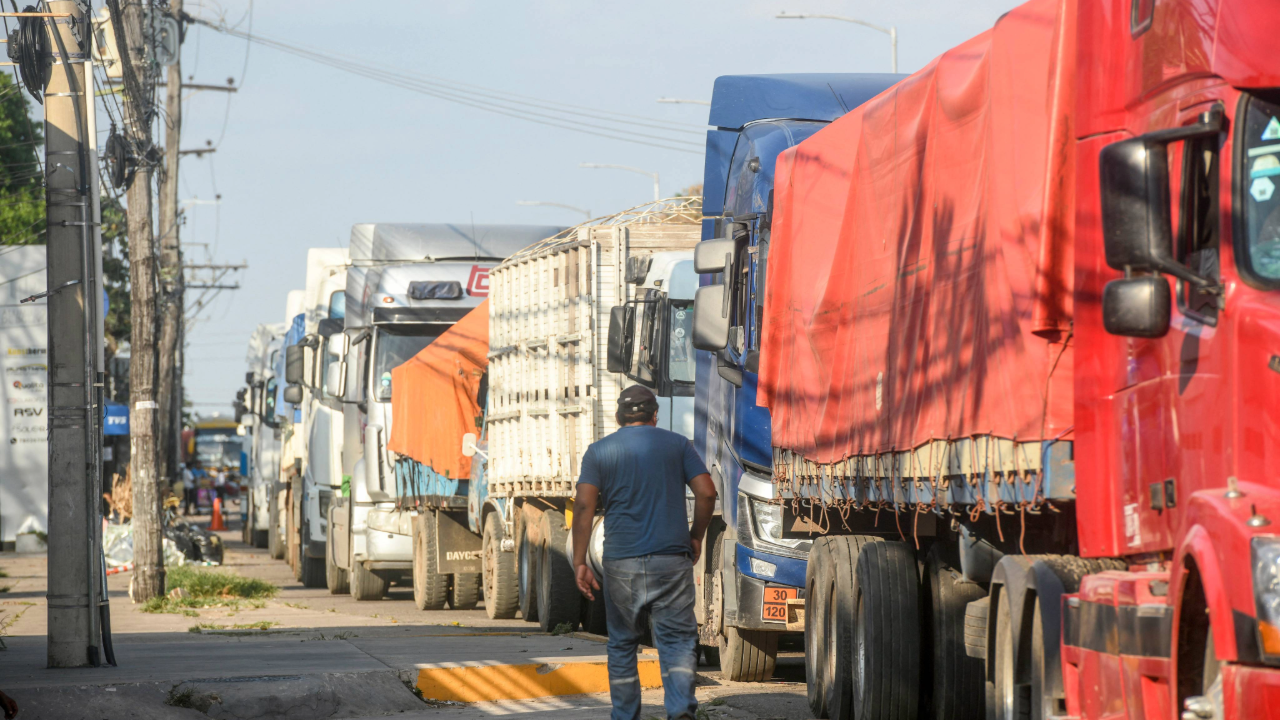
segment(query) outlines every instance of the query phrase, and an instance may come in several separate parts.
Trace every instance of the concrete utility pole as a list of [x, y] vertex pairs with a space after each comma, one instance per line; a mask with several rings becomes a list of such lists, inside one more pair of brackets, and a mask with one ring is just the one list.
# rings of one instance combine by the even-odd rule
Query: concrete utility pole
[[150, 153], [153, 87], [153, 78], [145, 74], [147, 37], [143, 3], [130, 2], [122, 9], [120, 0], [106, 0], [115, 32], [125, 83], [125, 136], [139, 162], [127, 192], [130, 253], [131, 317], [130, 407], [131, 454], [130, 465], [133, 500], [132, 526], [135, 567], [129, 592], [136, 604], [164, 594], [165, 582], [162, 552], [162, 530], [160, 522], [159, 454], [156, 442], [159, 406], [155, 395], [158, 381], [156, 360], [157, 300], [156, 251], [152, 224], [151, 167]]
[[47, 268], [49, 380], [48, 396], [49, 498], [48, 564], [52, 571], [48, 575], [48, 665], [54, 669], [99, 664], [100, 614], [102, 591], [99, 500], [100, 494], [100, 391], [98, 317], [101, 313], [102, 287], [95, 270], [93, 197], [97, 191], [92, 172], [96, 159], [89, 156], [84, 57], [89, 53], [72, 32], [73, 22], [83, 36], [90, 37], [81, 7], [72, 0], [55, 0], [46, 6], [52, 17], [42, 19], [53, 59], [45, 92]]
[[[157, 398], [160, 414], [159, 448], [161, 455], [161, 477], [170, 482], [179, 470], [181, 446], [183, 383], [181, 368], [182, 339], [184, 308], [184, 279], [179, 233], [178, 185], [182, 113], [182, 79], [180, 53], [177, 60], [168, 67], [166, 88], [165, 163], [159, 184], [160, 276], [162, 294], [160, 306], [159, 383]], [[182, 0], [170, 0], [169, 13], [181, 26], [183, 14]]]

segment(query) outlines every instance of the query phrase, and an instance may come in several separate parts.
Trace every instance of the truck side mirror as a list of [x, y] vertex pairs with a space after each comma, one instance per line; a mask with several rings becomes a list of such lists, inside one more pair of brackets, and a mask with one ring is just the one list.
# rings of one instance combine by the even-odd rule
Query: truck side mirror
[[1154, 132], [1107, 145], [1099, 155], [1102, 226], [1106, 262], [1112, 269], [1166, 273], [1201, 287], [1213, 286], [1214, 282], [1195, 273], [1174, 258], [1168, 159], [1168, 145], [1174, 142], [1215, 135], [1224, 131], [1221, 111], [1202, 114], [1202, 121], [1188, 126]]
[[344, 332], [342, 333], [335, 333], [328, 338], [327, 351], [330, 356], [337, 358], [345, 358], [349, 351], [351, 342], [350, 337]]
[[325, 385], [324, 389], [325, 393], [340, 400], [345, 396], [345, 390], [347, 369], [345, 360], [332, 362], [328, 365], [324, 381]]
[[631, 362], [633, 351], [635, 316], [635, 305], [630, 305], [615, 306], [611, 309], [608, 335], [607, 358], [607, 370], [612, 373], [627, 374], [631, 369]]
[[477, 437], [475, 433], [467, 433], [463, 435], [462, 444], [462, 454], [466, 457], [472, 457], [476, 454], [477, 448]]
[[301, 345], [296, 344], [289, 346], [286, 350], [285, 377], [286, 382], [290, 385], [296, 385], [303, 381], [305, 373], [305, 348]]
[[723, 284], [699, 287], [695, 295], [693, 325], [693, 345], [697, 350], [718, 351], [727, 347], [729, 339], [729, 314], [727, 310], [727, 287]]
[[732, 265], [732, 258], [737, 249], [736, 242], [730, 238], [720, 238], [700, 242], [695, 246], [694, 263], [695, 272], [702, 274], [710, 274], [723, 272]]
[[1102, 308], [1105, 331], [1114, 335], [1145, 338], [1162, 338], [1169, 330], [1171, 314], [1171, 293], [1169, 281], [1159, 274], [1146, 276], [1119, 279], [1108, 282], [1104, 289]]
[[287, 403], [296, 405], [301, 403], [303, 399], [303, 391], [301, 386], [297, 384], [289, 384], [283, 391], [283, 400]]

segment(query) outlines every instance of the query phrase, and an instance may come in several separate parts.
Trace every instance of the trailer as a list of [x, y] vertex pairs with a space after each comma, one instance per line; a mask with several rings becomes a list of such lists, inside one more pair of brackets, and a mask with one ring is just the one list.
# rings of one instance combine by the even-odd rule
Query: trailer
[[739, 252], [743, 238], [733, 232], [701, 244], [695, 263], [710, 277], [695, 306], [695, 343], [712, 352], [732, 345], [760, 312], [758, 405], [769, 410], [771, 449], [763, 476], [781, 537], [811, 541], [803, 595], [785, 602], [788, 623], [805, 630], [808, 697], [814, 716], [834, 718], [1279, 718], [1280, 556], [1273, 523], [1280, 510], [1275, 474], [1280, 327], [1280, 212], [1272, 178], [1280, 172], [1280, 64], [1269, 43], [1280, 30], [1280, 9], [1247, 0], [1141, 2], [1033, 0], [1005, 14], [993, 29], [953, 49], [780, 156], [768, 252]]
[[491, 272], [488, 399], [484, 430], [486, 461], [474, 464], [468, 525], [482, 537], [486, 600], [492, 617], [512, 617], [518, 609], [525, 621], [537, 621], [543, 630], [585, 623], [598, 632], [603, 624], [603, 603], [586, 603], [576, 588], [567, 548], [572, 499], [582, 456], [589, 444], [617, 429], [614, 414], [618, 393], [635, 381], [651, 386], [660, 397], [659, 425], [688, 436], [692, 431], [693, 353], [690, 343], [691, 302], [696, 283], [690, 252], [700, 237], [701, 198], [673, 198], [635, 208], [564, 231], [515, 254]]

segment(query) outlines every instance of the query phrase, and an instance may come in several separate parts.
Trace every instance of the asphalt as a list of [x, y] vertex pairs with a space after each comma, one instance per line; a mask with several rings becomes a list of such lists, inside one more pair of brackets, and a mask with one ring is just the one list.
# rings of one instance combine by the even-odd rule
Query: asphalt
[[[472, 718], [514, 715], [570, 719], [608, 716], [608, 693], [470, 703], [425, 702], [412, 692], [425, 668], [537, 665], [539, 674], [605, 661], [603, 643], [592, 635], [549, 636], [521, 619], [490, 621], [482, 610], [420, 612], [413, 606], [411, 587], [393, 587], [388, 599], [367, 603], [300, 586], [287, 565], [241, 543], [235, 525], [223, 535], [227, 548], [225, 570], [275, 583], [281, 592], [259, 609], [199, 609], [196, 616], [142, 613], [127, 597], [128, 573], [109, 578], [116, 668], [46, 669], [45, 555], [0, 554], [0, 589], [0, 638], [8, 648], [0, 652], [0, 688], [19, 702], [22, 718], [94, 719], [107, 718], [235, 718], [239, 719], [395, 717]], [[723, 681], [717, 667], [700, 667], [698, 695], [709, 717], [756, 718], [809, 718], [805, 701], [803, 658], [792, 654], [779, 659], [779, 671], [770, 683], [748, 684]], [[645, 691], [643, 717], [663, 717], [661, 689]], [[233, 629], [232, 624], [271, 623], [267, 631]]]

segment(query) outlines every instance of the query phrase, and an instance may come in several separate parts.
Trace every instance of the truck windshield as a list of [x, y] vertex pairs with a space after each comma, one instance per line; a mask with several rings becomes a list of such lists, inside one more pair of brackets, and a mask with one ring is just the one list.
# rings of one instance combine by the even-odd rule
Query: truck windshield
[[401, 327], [379, 327], [376, 333], [374, 352], [374, 373], [373, 377], [377, 402], [390, 402], [392, 395], [392, 381], [391, 370], [400, 365], [418, 353], [436, 339], [436, 334], [426, 334], [427, 328], [421, 326]]
[[1276, 192], [1280, 179], [1280, 106], [1253, 96], [1249, 101], [1243, 132], [1244, 136], [1240, 186], [1242, 192], [1239, 201], [1244, 210], [1244, 250], [1242, 258], [1253, 275], [1270, 284], [1280, 283], [1280, 192]]
[[211, 468], [236, 467], [239, 463], [241, 444], [237, 436], [227, 433], [216, 434], [197, 434], [195, 442], [196, 458], [204, 468]]
[[668, 373], [671, 381], [691, 383], [695, 382], [696, 365], [694, 349], [692, 343], [692, 323], [693, 319], [692, 302], [686, 301], [671, 301], [670, 306], [670, 335]]

